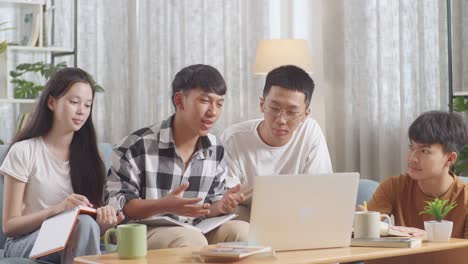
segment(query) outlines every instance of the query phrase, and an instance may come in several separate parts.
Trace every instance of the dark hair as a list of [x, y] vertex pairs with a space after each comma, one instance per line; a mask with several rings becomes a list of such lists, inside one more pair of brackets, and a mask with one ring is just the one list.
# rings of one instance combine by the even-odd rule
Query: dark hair
[[445, 152], [455, 152], [460, 153], [464, 146], [468, 141], [468, 133], [467, 128], [461, 115], [454, 113], [439, 111], [430, 111], [422, 114], [413, 122], [409, 128], [408, 134], [410, 140], [422, 144], [441, 144], [443, 147]]
[[[98, 150], [95, 129], [92, 120], [92, 104], [91, 106], [91, 113], [82, 128], [75, 132], [70, 147], [70, 155], [69, 159], [71, 180], [74, 193], [86, 196], [94, 205], [103, 206], [103, 191], [105, 180], [105, 167]], [[78, 68], [66, 68], [56, 72], [47, 82], [33, 113], [26, 125], [15, 137], [11, 145], [17, 142], [37, 137], [43, 136], [51, 130], [53, 121], [53, 113], [48, 106], [48, 100], [49, 96], [58, 99], [65, 95], [74, 84], [79, 83], [86, 83], [90, 85], [92, 89], [93, 99], [95, 91], [92, 79], [86, 72]]]
[[304, 70], [299, 67], [292, 65], [285, 65], [276, 68], [270, 71], [266, 77], [265, 85], [263, 91], [263, 97], [265, 98], [268, 94], [272, 86], [279, 86], [286, 89], [297, 91], [304, 93], [305, 97], [305, 103], [307, 107], [309, 107], [314, 89], [315, 85], [312, 79]]
[[172, 101], [175, 107], [174, 97], [177, 92], [182, 92], [187, 91], [192, 89], [201, 88], [206, 92], [210, 92], [214, 93], [218, 95], [225, 95], [226, 91], [226, 84], [224, 79], [220, 73], [217, 69], [209, 65], [195, 64], [186, 67], [182, 69], [176, 74], [174, 79], [172, 83]]

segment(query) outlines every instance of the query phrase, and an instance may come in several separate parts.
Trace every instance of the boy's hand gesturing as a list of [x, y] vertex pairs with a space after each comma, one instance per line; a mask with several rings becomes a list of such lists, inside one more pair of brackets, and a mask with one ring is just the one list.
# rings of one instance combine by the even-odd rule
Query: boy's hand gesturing
[[241, 191], [241, 185], [239, 184], [234, 187], [230, 189], [226, 192], [221, 200], [222, 204], [220, 208], [220, 212], [224, 214], [231, 213], [237, 208], [238, 204], [242, 202], [245, 198], [243, 193]]
[[204, 199], [200, 198], [183, 198], [183, 192], [188, 188], [189, 184], [188, 182], [185, 182], [171, 192], [163, 198], [165, 202], [167, 212], [182, 216], [196, 217], [208, 215], [210, 212], [210, 204], [206, 203], [200, 204], [200, 202]]

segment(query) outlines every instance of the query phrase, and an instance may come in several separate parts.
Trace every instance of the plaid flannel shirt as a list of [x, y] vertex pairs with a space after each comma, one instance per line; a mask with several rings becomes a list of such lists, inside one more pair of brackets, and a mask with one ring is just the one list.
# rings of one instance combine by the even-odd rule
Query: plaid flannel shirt
[[[212, 203], [221, 199], [226, 190], [225, 184], [226, 171], [224, 157], [224, 150], [215, 136], [210, 134], [200, 137], [197, 143], [197, 148], [186, 168], [182, 159], [177, 153], [172, 134], [174, 115], [162, 122], [153, 126], [140, 129], [122, 140], [114, 149], [112, 155], [112, 165], [108, 173], [108, 178], [106, 186], [106, 203], [116, 204], [118, 209], [122, 209], [126, 203], [132, 199], [160, 199], [184, 182], [189, 181], [189, 186], [183, 194], [185, 198], [203, 197], [204, 202]], [[171, 217], [179, 221], [193, 224], [196, 218], [186, 217], [168, 214]]]

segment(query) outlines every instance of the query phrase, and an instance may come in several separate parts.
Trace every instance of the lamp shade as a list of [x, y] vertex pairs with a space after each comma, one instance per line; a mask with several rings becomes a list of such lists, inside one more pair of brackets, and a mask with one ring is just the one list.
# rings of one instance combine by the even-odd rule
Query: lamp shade
[[255, 74], [266, 74], [273, 69], [283, 65], [295, 65], [310, 73], [312, 72], [312, 66], [311, 55], [305, 39], [272, 39], [270, 40], [261, 40], [259, 43], [253, 68]]

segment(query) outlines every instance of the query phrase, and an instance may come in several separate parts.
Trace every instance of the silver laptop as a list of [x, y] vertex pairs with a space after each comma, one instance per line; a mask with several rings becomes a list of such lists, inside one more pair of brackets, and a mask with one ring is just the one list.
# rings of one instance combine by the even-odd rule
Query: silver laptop
[[337, 247], [345, 247], [350, 245], [351, 236], [359, 178], [359, 173], [332, 173], [334, 174], [311, 175], [289, 175], [259, 176], [255, 177], [250, 222], [249, 245], [258, 245], [271, 246], [277, 251]]

